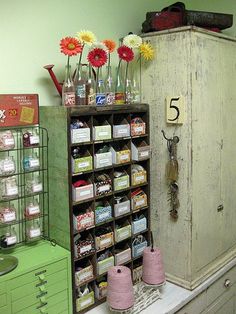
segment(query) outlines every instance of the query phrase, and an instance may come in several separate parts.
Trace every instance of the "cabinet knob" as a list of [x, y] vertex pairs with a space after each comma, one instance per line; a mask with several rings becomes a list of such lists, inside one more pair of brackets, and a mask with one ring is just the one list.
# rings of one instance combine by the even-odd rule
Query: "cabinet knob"
[[43, 292], [45, 291], [45, 286], [43, 285], [41, 286], [39, 286], [40, 291]]
[[232, 282], [228, 279], [226, 279], [224, 283], [224, 285], [226, 288], [230, 287], [231, 283]]
[[218, 212], [222, 211], [224, 208], [224, 206], [222, 204], [218, 206], [217, 209]]
[[40, 297], [40, 301], [44, 304], [46, 303], [46, 299], [45, 296], [41, 296], [43, 297]]
[[48, 314], [48, 312], [46, 308], [41, 308], [40, 311], [40, 313], [44, 314]]
[[43, 274], [41, 274], [38, 276], [41, 281], [43, 281], [45, 279], [45, 275]]

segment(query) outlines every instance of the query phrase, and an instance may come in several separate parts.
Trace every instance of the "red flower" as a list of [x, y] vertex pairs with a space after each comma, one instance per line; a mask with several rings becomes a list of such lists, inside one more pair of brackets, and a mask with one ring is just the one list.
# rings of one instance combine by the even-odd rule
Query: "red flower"
[[61, 52], [65, 54], [66, 55], [70, 56], [77, 55], [77, 54], [82, 52], [83, 48], [83, 47], [76, 38], [70, 37], [66, 37], [62, 39], [61, 38], [60, 44]]
[[120, 60], [121, 59], [127, 62], [129, 62], [133, 60], [134, 56], [133, 50], [130, 48], [124, 45], [120, 46], [117, 50]]
[[105, 50], [100, 48], [95, 48], [89, 52], [87, 58], [90, 64], [94, 67], [100, 67], [104, 65], [107, 61], [107, 54]]

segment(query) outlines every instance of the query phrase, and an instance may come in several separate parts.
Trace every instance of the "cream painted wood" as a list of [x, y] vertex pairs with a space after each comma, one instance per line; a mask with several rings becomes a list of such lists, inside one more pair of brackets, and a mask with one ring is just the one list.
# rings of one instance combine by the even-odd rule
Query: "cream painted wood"
[[175, 313], [180, 314], [193, 314], [202, 313], [206, 308], [206, 291], [204, 291], [197, 297], [192, 301], [185, 306], [180, 310], [177, 312]]
[[219, 298], [205, 311], [201, 314], [235, 314], [236, 312], [236, 290], [234, 287], [234, 290], [230, 290], [227, 292], [226, 292]]
[[[184, 27], [184, 28], [147, 34], [143, 37], [152, 43], [156, 51], [156, 60], [148, 64], [143, 64], [141, 76], [142, 94], [142, 101], [150, 104], [150, 117], [152, 156], [151, 171], [152, 228], [156, 243], [162, 250], [168, 280], [192, 290], [236, 255], [236, 230], [234, 226], [236, 219], [236, 207], [234, 198], [236, 183], [236, 148], [234, 141], [236, 134], [236, 87], [236, 40], [226, 36], [207, 31], [194, 27]], [[179, 136], [180, 140], [178, 147], [179, 175], [178, 181], [180, 206], [178, 219], [175, 223], [169, 216], [168, 189], [165, 178], [165, 166], [168, 160], [166, 141], [160, 132], [164, 129], [167, 137]], [[166, 124], [165, 98], [169, 96], [183, 96], [186, 104], [186, 122], [182, 125]], [[217, 210], [220, 205], [224, 206], [222, 211]]]

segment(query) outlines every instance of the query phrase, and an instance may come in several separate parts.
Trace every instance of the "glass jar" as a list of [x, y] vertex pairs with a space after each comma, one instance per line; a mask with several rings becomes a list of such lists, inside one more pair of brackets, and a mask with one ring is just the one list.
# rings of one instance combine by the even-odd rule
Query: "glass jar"
[[28, 218], [34, 217], [40, 215], [40, 208], [38, 200], [34, 199], [36, 200], [30, 201], [32, 202], [27, 203], [25, 210], [25, 217]]
[[17, 181], [15, 176], [13, 176], [11, 177], [5, 178], [1, 180], [1, 195], [3, 199], [9, 199], [14, 198], [18, 196], [18, 190]]
[[0, 241], [0, 247], [4, 249], [12, 248], [17, 242], [17, 234], [14, 226], [10, 226], [6, 232], [5, 235], [1, 236]]
[[16, 169], [15, 164], [15, 162], [13, 156], [8, 156], [3, 159], [0, 159], [0, 175], [7, 175], [14, 174]]
[[9, 223], [10, 223], [16, 220], [16, 210], [13, 204], [12, 205], [0, 208], [0, 223], [4, 224]]
[[13, 131], [7, 130], [6, 131], [0, 132], [0, 150], [7, 150], [14, 149], [15, 147], [15, 141], [14, 136], [12, 132]]
[[38, 220], [33, 220], [27, 225], [26, 230], [26, 239], [29, 241], [37, 239], [39, 239], [41, 235], [40, 221], [37, 219]]
[[33, 129], [35, 130], [24, 130], [23, 135], [23, 146], [26, 147], [33, 147], [38, 146], [40, 142], [39, 131], [38, 129]]
[[42, 182], [41, 181], [40, 176], [36, 176], [34, 177], [32, 178], [34, 179], [27, 180], [26, 183], [26, 192], [30, 194], [38, 193], [42, 192], [43, 188]]
[[25, 156], [23, 159], [23, 167], [24, 171], [31, 171], [39, 169], [40, 165], [40, 161], [36, 153], [29, 156]]

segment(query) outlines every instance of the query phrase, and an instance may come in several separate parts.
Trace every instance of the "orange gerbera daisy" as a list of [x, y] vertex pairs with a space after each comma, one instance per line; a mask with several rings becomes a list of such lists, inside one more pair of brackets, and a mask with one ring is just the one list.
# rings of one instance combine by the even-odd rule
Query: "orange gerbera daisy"
[[60, 44], [61, 52], [69, 56], [73, 56], [77, 55], [77, 54], [82, 52], [83, 48], [82, 46], [76, 38], [72, 37], [66, 37], [61, 39]]
[[113, 40], [107, 39], [106, 39], [102, 41], [105, 45], [109, 51], [109, 53], [111, 53], [115, 50], [116, 46], [116, 44]]

